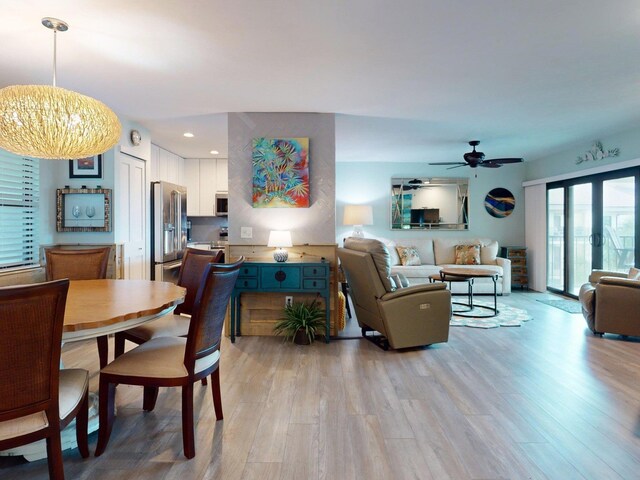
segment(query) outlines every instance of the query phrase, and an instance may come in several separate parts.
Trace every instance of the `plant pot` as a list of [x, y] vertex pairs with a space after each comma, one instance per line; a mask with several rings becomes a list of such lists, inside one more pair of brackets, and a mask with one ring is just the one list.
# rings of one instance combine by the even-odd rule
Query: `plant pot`
[[298, 345], [309, 345], [310, 343], [309, 337], [307, 335], [304, 329], [299, 329], [296, 333], [294, 337], [294, 343]]

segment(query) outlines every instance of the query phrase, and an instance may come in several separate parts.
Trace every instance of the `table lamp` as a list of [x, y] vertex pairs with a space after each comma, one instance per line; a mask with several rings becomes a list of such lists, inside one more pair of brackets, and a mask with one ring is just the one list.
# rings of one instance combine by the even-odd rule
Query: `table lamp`
[[369, 205], [345, 205], [343, 220], [343, 225], [353, 225], [354, 229], [352, 233], [352, 237], [364, 237], [364, 234], [362, 230], [362, 225], [373, 225], [373, 220], [372, 207]]
[[277, 247], [273, 255], [275, 262], [285, 262], [288, 258], [288, 252], [283, 247], [293, 247], [290, 231], [284, 230], [281, 231], [270, 231], [268, 242], [268, 247]]

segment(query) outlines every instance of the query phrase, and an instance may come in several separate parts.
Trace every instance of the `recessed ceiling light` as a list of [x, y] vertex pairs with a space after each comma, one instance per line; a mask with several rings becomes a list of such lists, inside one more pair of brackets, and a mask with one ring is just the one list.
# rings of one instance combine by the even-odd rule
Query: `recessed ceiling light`
[[215, 155], [219, 154], [219, 151], [215, 150], [211, 150], [210, 153], [211, 154]]
[[182, 135], [185, 137], [189, 138], [193, 138], [194, 136], [194, 134], [190, 132], [186, 132]]

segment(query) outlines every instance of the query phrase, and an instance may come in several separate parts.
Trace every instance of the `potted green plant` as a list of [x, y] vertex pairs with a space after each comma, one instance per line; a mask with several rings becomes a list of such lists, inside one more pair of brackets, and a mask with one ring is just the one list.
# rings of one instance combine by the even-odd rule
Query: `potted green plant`
[[314, 341], [316, 334], [324, 333], [325, 327], [325, 311], [315, 301], [308, 303], [294, 302], [284, 308], [284, 317], [278, 321], [274, 327], [274, 333], [277, 335], [284, 335], [286, 341], [290, 339], [295, 343], [301, 345], [308, 345]]

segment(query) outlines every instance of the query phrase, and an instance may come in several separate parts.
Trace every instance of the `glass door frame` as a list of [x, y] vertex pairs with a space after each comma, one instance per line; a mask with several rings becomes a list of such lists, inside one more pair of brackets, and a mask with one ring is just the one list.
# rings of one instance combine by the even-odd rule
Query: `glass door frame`
[[[548, 276], [547, 280], [547, 290], [574, 298], [578, 296], [569, 292], [569, 266], [571, 247], [568, 240], [569, 236], [570, 218], [572, 214], [570, 207], [571, 202], [570, 187], [591, 182], [592, 188], [592, 233], [589, 238], [592, 248], [592, 262], [591, 269], [602, 269], [603, 265], [604, 227], [603, 183], [608, 180], [613, 180], [628, 177], [635, 177], [635, 214], [634, 222], [635, 226], [634, 263], [637, 268], [640, 262], [640, 166], [612, 171], [547, 183], [547, 197], [546, 212], [548, 217], [548, 194], [549, 190], [561, 188], [564, 190], [564, 222], [563, 235], [564, 239], [563, 252], [564, 257], [563, 274], [563, 289], [548, 286]], [[547, 246], [549, 233], [547, 231]]]

